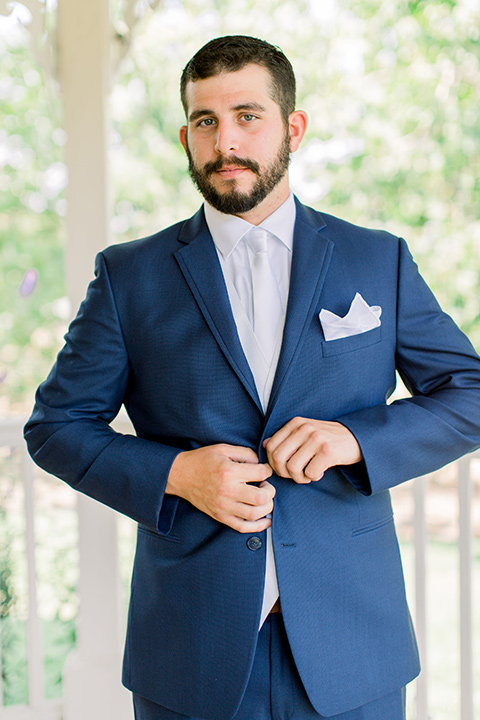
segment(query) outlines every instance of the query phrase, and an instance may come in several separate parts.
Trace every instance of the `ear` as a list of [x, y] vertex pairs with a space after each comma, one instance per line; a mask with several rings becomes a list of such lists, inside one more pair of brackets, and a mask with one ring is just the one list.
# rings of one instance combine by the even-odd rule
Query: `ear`
[[180, 142], [184, 149], [186, 150], [187, 140], [187, 126], [182, 126], [179, 131], [179, 136]]
[[298, 110], [291, 113], [289, 117], [290, 148], [290, 152], [295, 152], [298, 148], [305, 134], [308, 123], [308, 116], [304, 111]]

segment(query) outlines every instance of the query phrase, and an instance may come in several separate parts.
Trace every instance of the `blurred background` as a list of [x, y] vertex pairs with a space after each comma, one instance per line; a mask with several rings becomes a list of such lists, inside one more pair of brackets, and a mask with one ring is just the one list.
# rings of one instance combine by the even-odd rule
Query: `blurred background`
[[[188, 177], [186, 160], [177, 136], [183, 117], [177, 86], [183, 66], [199, 47], [217, 35], [242, 33], [259, 36], [281, 47], [293, 64], [298, 84], [297, 105], [309, 114], [309, 129], [301, 149], [294, 155], [291, 170], [292, 188], [303, 202], [357, 224], [382, 228], [406, 238], [424, 276], [443, 305], [480, 350], [480, 3], [476, 0], [261, 0], [112, 0], [109, 7], [109, 82], [105, 98], [107, 111], [108, 227], [97, 247], [148, 235], [195, 212], [201, 202]], [[0, 1], [0, 416], [0, 654], [2, 675], [0, 714], [23, 707], [28, 719], [61, 717], [63, 664], [78, 635], [79, 530], [76, 500], [71, 489], [37, 471], [27, 470], [17, 431], [32, 407], [34, 390], [50, 369], [73, 311], [66, 271], [69, 208], [75, 200], [67, 196], [69, 175], [64, 97], [67, 91], [59, 62], [62, 32], [56, 0]], [[473, 720], [480, 708], [480, 459], [470, 460], [469, 494], [463, 504], [471, 508], [466, 545], [470, 605], [460, 605], [458, 537], [457, 469], [452, 467], [423, 481], [420, 501], [410, 482], [396, 491], [395, 500], [403, 557], [414, 609], [419, 598], [413, 582], [419, 567], [414, 533], [424, 533], [426, 606], [423, 614], [426, 626], [425, 655], [428, 659], [428, 716], [437, 720]], [[462, 607], [470, 608], [470, 700], [461, 702], [459, 621]], [[126, 601], [135, 530], [129, 521], [118, 519], [122, 608]], [[32, 626], [40, 670], [32, 676]], [[414, 690], [409, 698], [410, 716], [421, 720]], [[93, 273], [94, 253], [86, 237], [86, 262]], [[75, 60], [78, 71], [86, 60], [84, 45]], [[425, 524], [413, 521], [420, 502]]]

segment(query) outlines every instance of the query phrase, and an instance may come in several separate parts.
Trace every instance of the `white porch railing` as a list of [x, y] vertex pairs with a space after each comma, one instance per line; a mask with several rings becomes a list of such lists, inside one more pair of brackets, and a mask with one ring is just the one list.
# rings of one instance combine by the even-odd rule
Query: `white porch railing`
[[[0, 448], [14, 449], [22, 454], [21, 471], [24, 501], [24, 518], [28, 599], [28, 705], [3, 707], [3, 697], [0, 672], [0, 717], [6, 720], [67, 720], [71, 716], [64, 709], [64, 699], [47, 701], [44, 694], [44, 668], [40, 619], [38, 615], [34, 485], [36, 472], [25, 448], [22, 436], [23, 418], [13, 417], [0, 422]], [[461, 648], [461, 720], [474, 720], [474, 647], [473, 643], [474, 607], [480, 607], [480, 598], [473, 602], [473, 576], [472, 481], [471, 470], [480, 452], [476, 452], [456, 462], [459, 530], [458, 534], [459, 582], [460, 587], [458, 640]], [[428, 613], [429, 603], [436, 602], [436, 598], [427, 598], [428, 559], [427, 546], [426, 492], [427, 484], [423, 478], [410, 482], [414, 505], [413, 529], [414, 545], [414, 586], [415, 624], [425, 670], [416, 682], [414, 716], [416, 720], [429, 720], [433, 717], [429, 705], [430, 676], [428, 671], [427, 644]], [[79, 661], [89, 664], [91, 648], [95, 647], [95, 658], [101, 657], [103, 663], [111, 662], [112, 667], [107, 669], [109, 676], [118, 677], [118, 694], [122, 695], [117, 657], [122, 631], [118, 632], [118, 638], [112, 638], [112, 632], [98, 635], [98, 623], [89, 623], [94, 637], [84, 638], [89, 629], [88, 625], [83, 628], [83, 646], [87, 655]], [[82, 581], [80, 603], [95, 609], [101, 619], [111, 613], [111, 597], [104, 598], [96, 586], [90, 587]], [[117, 539], [114, 519], [102, 538], [102, 552], [115, 563]], [[122, 717], [127, 717], [130, 713], [121, 699]], [[3, 655], [0, 636], [0, 669]], [[114, 583], [114, 592], [120, 591], [119, 583]], [[108, 682], [108, 691], [111, 701], [112, 685]], [[105, 720], [105, 714], [98, 714], [98, 720]], [[89, 720], [97, 720], [97, 716], [90, 713]], [[69, 687], [74, 696], [79, 691]], [[112, 572], [116, 575], [118, 568], [114, 567]], [[81, 646], [77, 654], [82, 656]]]
[[[458, 555], [459, 615], [458, 640], [460, 651], [460, 720], [475, 720], [474, 696], [474, 607], [480, 607], [480, 597], [473, 603], [474, 574], [472, 505], [473, 489], [472, 468], [474, 461], [480, 457], [480, 450], [462, 458], [455, 463], [456, 471], [456, 485], [458, 505], [458, 530], [457, 543]], [[426, 511], [427, 487], [427, 478], [416, 478], [412, 483], [414, 506], [413, 528], [414, 532], [414, 573], [415, 627], [424, 670], [416, 682], [415, 707], [415, 720], [432, 720], [429, 701], [431, 686], [428, 669], [428, 611], [430, 603], [441, 602], [441, 598], [429, 598], [427, 591], [428, 568], [427, 553], [428, 533]]]
[[[26, 562], [27, 651], [28, 700], [26, 704], [5, 706], [1, 683], [4, 655], [0, 634], [0, 718], [6, 720], [86, 720], [105, 720], [108, 716], [119, 720], [131, 720], [133, 716], [129, 694], [121, 687], [121, 652], [124, 630], [118, 557], [117, 518], [116, 513], [86, 497], [71, 492], [77, 499], [76, 505], [79, 517], [78, 557], [79, 573], [78, 591], [80, 603], [76, 650], [69, 655], [63, 674], [63, 697], [53, 702], [45, 697], [44, 668], [41, 622], [38, 611], [38, 594], [39, 582], [37, 556], [39, 538], [37, 534], [34, 485], [39, 473], [27, 452], [23, 437], [24, 418], [13, 417], [0, 421], [0, 450], [21, 455], [21, 461], [17, 463], [19, 492], [15, 493], [15, 512], [18, 512], [19, 498], [23, 496], [23, 521]], [[3, 479], [0, 474], [0, 490]]]

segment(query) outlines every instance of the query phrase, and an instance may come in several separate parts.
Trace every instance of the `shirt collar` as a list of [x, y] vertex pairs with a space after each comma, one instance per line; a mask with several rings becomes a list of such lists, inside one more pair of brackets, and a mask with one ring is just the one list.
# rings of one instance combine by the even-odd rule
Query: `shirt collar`
[[[206, 222], [218, 250], [226, 257], [231, 253], [242, 238], [254, 225], [239, 217], [222, 213], [212, 207], [209, 203], [205, 202], [204, 207]], [[260, 224], [261, 227], [274, 235], [291, 251], [293, 246], [293, 238], [296, 213], [296, 208], [293, 194], [290, 192], [287, 200]]]

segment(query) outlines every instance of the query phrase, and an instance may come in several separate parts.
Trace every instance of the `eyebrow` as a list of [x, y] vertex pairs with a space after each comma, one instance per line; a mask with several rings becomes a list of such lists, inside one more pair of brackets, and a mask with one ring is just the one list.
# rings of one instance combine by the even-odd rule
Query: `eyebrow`
[[233, 110], [238, 111], [244, 110], [248, 110], [260, 112], [266, 112], [266, 108], [258, 103], [252, 102], [248, 103], [243, 103], [233, 107]]
[[[250, 102], [248, 103], [242, 103], [231, 108], [234, 112], [245, 111], [266, 112], [266, 108], [258, 103], [254, 102]], [[201, 117], [211, 115], [216, 115], [215, 111], [208, 109], [200, 109], [192, 112], [189, 116], [189, 122], [193, 122]]]

